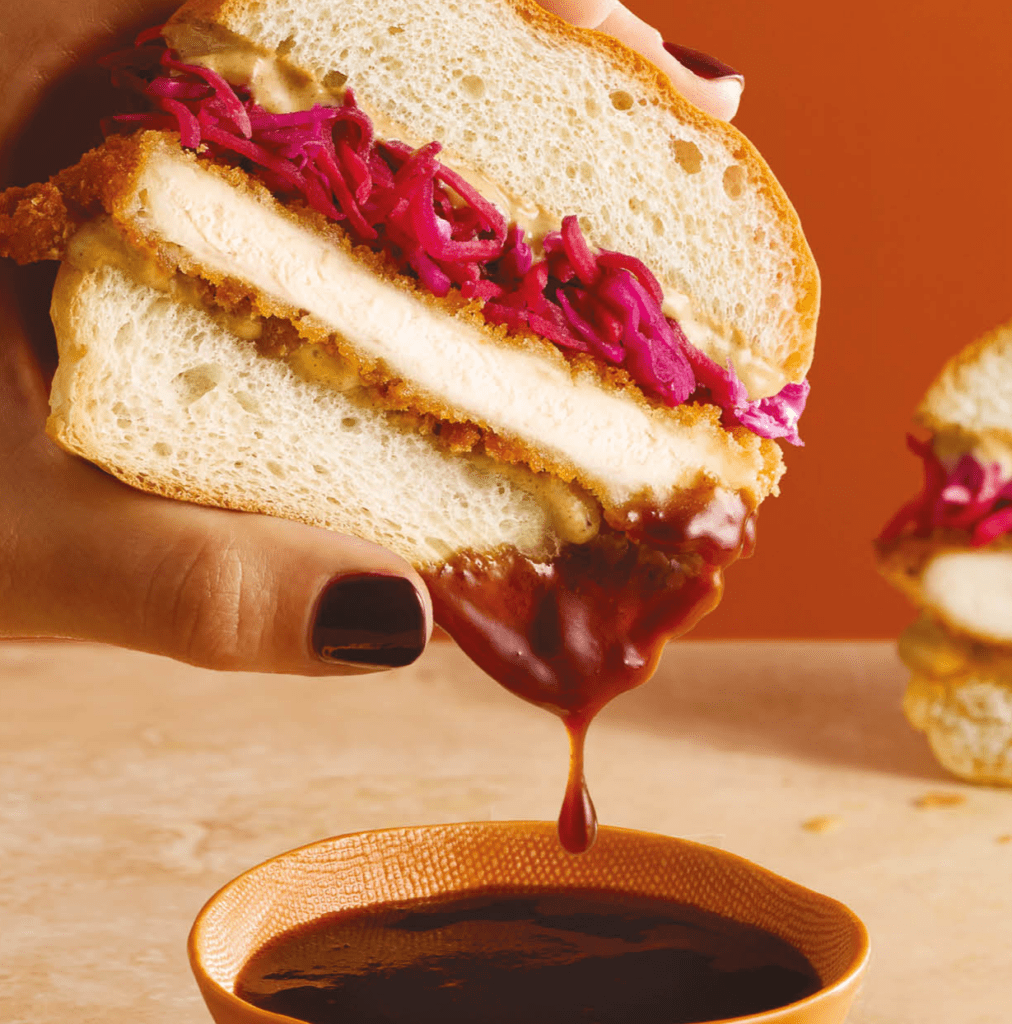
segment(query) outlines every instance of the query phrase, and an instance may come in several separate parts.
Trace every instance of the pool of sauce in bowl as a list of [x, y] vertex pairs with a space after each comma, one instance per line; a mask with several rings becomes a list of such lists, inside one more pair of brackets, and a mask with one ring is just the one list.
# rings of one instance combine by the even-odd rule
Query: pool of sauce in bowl
[[327, 916], [277, 937], [252, 956], [236, 979], [234, 994], [255, 1006], [314, 1024], [399, 1024], [435, 1020], [443, 1024], [560, 1024], [684, 1024], [743, 1016], [787, 1005], [816, 992], [822, 986], [816, 971], [801, 953], [778, 936], [699, 909], [670, 902], [590, 892], [490, 895], [378, 907]]
[[739, 494], [712, 488], [686, 504], [663, 510], [632, 506], [613, 516], [596, 539], [585, 545], [568, 545], [550, 562], [534, 562], [514, 550], [493, 557], [464, 555], [426, 576], [438, 622], [482, 669], [513, 693], [560, 716], [570, 736], [570, 772], [559, 822], [560, 841], [573, 854], [588, 850], [596, 837], [596, 816], [583, 773], [584, 740], [591, 720], [612, 698], [641, 684], [652, 675], [665, 643], [687, 631], [720, 602], [723, 570], [736, 559], [750, 555], [754, 544], [755, 509]]

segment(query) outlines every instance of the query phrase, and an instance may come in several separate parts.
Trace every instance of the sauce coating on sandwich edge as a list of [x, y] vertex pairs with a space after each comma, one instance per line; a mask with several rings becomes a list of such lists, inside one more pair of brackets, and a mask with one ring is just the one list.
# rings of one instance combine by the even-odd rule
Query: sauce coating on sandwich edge
[[590, 848], [596, 836], [596, 816], [583, 773], [584, 740], [591, 720], [612, 698], [645, 682], [652, 675], [665, 643], [689, 630], [720, 601], [723, 569], [737, 558], [752, 554], [755, 512], [739, 495], [714, 489], [691, 507], [663, 510], [630, 507], [588, 545], [569, 545], [551, 562], [536, 562], [512, 550], [495, 557], [461, 555], [440, 569], [426, 574], [438, 621], [473, 661], [511, 692], [560, 716], [571, 742], [570, 774], [559, 822], [559, 838], [567, 850], [576, 854]]

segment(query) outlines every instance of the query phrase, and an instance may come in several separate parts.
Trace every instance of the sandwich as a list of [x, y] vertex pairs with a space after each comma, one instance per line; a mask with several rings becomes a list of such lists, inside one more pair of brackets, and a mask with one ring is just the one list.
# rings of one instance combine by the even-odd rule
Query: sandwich
[[878, 563], [883, 575], [920, 609], [920, 618], [901, 635], [899, 653], [912, 674], [903, 707], [913, 727], [924, 732], [941, 764], [960, 778], [981, 783], [1012, 785], [1012, 322], [989, 333], [953, 357], [929, 389], [917, 411], [917, 420], [931, 435], [924, 441], [910, 437], [910, 448], [924, 463], [924, 483], [921, 493], [898, 511], [876, 542]]
[[190, 0], [168, 21], [104, 61], [133, 108], [109, 120], [106, 142], [51, 179], [0, 194], [0, 256], [62, 261], [51, 308], [60, 353], [47, 429], [58, 443], [136, 487], [180, 499], [288, 517], [386, 545], [420, 569], [432, 590], [437, 620], [498, 681], [569, 720], [587, 720], [610, 697], [650, 676], [662, 646], [717, 604], [725, 566], [751, 549], [756, 509], [778, 486], [784, 467], [778, 440], [798, 444], [819, 305], [819, 277], [795, 212], [762, 158], [740, 132], [690, 106], [649, 61], [602, 33], [574, 28], [528, 0], [279, 2], [275, 0]]

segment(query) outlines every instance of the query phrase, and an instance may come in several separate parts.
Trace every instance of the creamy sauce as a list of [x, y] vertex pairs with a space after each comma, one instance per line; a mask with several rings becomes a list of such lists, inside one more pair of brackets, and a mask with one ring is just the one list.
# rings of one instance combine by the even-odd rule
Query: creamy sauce
[[66, 261], [80, 270], [87, 270], [106, 264], [120, 269], [139, 283], [155, 290], [165, 292], [178, 302], [185, 303], [209, 314], [226, 329], [243, 341], [256, 341], [261, 337], [263, 326], [262, 319], [254, 314], [232, 313], [219, 306], [208, 306], [204, 301], [195, 282], [158, 260], [154, 253], [127, 242], [108, 217], [102, 217], [85, 224], [76, 232], [67, 247]]
[[287, 355], [285, 360], [294, 373], [305, 381], [324, 385], [341, 393], [348, 393], [362, 386], [359, 375], [349, 362], [317, 345], [302, 345]]

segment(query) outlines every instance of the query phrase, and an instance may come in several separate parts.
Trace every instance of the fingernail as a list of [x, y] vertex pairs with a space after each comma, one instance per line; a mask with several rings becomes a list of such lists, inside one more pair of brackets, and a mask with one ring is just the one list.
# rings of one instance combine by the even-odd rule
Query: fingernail
[[361, 574], [337, 578], [329, 584], [320, 598], [312, 630], [312, 644], [317, 657], [325, 663], [382, 668], [402, 667], [412, 663], [421, 655], [426, 643], [426, 619], [423, 601], [415, 586], [406, 578], [373, 574]]
[[721, 61], [703, 52], [676, 44], [666, 42], [663, 44], [666, 52], [699, 77], [709, 80], [737, 77], [744, 81], [744, 75]]

